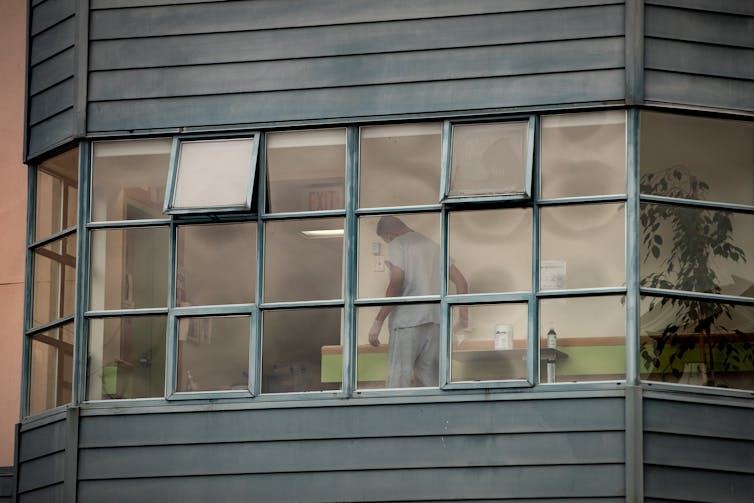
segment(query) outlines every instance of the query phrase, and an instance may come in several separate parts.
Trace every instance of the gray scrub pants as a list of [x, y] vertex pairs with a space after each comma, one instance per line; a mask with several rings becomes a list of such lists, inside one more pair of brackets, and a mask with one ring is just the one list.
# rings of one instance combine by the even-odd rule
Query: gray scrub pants
[[[386, 383], [386, 387], [393, 388], [417, 386], [418, 387], [435, 387], [439, 385], [439, 324], [428, 323], [419, 326], [395, 328], [391, 329], [388, 352], [388, 371]], [[412, 385], [412, 373], [415, 381]]]

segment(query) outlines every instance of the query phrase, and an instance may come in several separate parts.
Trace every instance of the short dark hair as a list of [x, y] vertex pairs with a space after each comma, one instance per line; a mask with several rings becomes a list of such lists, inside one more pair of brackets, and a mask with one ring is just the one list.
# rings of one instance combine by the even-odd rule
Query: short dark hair
[[387, 215], [380, 218], [377, 225], [377, 235], [381, 237], [390, 232], [396, 232], [396, 233], [408, 228], [408, 227], [402, 220], [397, 217], [391, 215]]

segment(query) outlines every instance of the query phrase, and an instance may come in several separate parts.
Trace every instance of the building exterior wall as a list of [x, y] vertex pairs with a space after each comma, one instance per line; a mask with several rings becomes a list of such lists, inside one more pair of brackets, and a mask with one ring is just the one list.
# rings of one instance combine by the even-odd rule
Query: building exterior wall
[[[754, 111], [753, 12], [749, 2], [646, 0], [424, 1], [259, 0], [251, 2], [139, 0], [32, 1], [28, 157], [33, 161], [74, 137], [108, 138], [287, 125], [351, 124], [366, 120], [530, 112], [644, 104], [698, 107], [749, 115]], [[414, 396], [269, 402], [218, 403], [80, 405], [23, 422], [20, 441], [18, 490], [20, 501], [162, 501], [167, 493], [188, 502], [251, 499], [263, 501], [582, 501], [746, 501], [754, 486], [751, 396], [653, 391], [638, 385], [636, 365], [624, 382], [552, 392], [466, 391], [441, 397]], [[636, 147], [635, 129], [630, 129], [629, 149]]]
[[3, 182], [0, 186], [0, 279], [0, 467], [13, 465], [15, 425], [19, 415], [21, 366], [20, 361], [23, 325], [24, 273], [24, 257], [27, 171], [23, 164], [23, 137], [26, 9], [23, 0], [15, 0], [4, 4], [4, 13], [0, 22], [0, 41], [5, 49], [0, 56], [0, 71], [4, 77], [0, 81], [0, 167]]

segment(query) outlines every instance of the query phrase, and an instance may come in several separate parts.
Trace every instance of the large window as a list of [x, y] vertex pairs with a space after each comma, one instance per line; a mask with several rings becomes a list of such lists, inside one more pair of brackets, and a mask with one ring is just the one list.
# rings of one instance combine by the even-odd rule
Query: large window
[[27, 306], [25, 348], [27, 367], [26, 374], [25, 413], [34, 414], [68, 403], [72, 400], [74, 344], [74, 322], [76, 291], [78, 190], [79, 150], [73, 149], [42, 162], [32, 170], [32, 188], [30, 202], [32, 220], [28, 264], [30, 275], [31, 302]]
[[[531, 387], [546, 389], [615, 385], [628, 379], [746, 389], [754, 388], [754, 154], [754, 126], [749, 122], [654, 112], [607, 110], [491, 119], [466, 119], [243, 133], [228, 136], [92, 142], [85, 213], [86, 233], [76, 240], [76, 177], [52, 161], [37, 168], [37, 201], [29, 258], [33, 266], [33, 301], [29, 307], [30, 413], [70, 401], [74, 332], [85, 345], [81, 398], [85, 400], [319, 397], [377, 396], [383, 394], [449, 392], [453, 389]], [[76, 294], [74, 279], [78, 255], [86, 262], [79, 276], [87, 279]]]
[[754, 390], [754, 219], [754, 126], [753, 122], [650, 112], [641, 115], [641, 258], [640, 277], [642, 290], [640, 363], [643, 378], [653, 381]]

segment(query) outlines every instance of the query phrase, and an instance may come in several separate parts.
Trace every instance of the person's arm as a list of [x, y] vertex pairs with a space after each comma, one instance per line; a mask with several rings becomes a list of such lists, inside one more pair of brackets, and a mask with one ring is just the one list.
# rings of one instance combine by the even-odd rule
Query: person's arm
[[[468, 284], [466, 279], [457, 267], [452, 263], [449, 268], [449, 280], [455, 285], [457, 294], [464, 294], [468, 293]], [[460, 309], [458, 327], [463, 329], [468, 327], [468, 307], [462, 306]]]
[[[385, 294], [386, 297], [396, 297], [401, 296], [403, 287], [404, 277], [404, 271], [401, 269], [388, 263], [389, 269], [389, 282]], [[393, 305], [386, 305], [381, 307], [369, 331], [369, 343], [375, 347], [380, 345], [379, 336], [383, 323], [393, 309]]]

